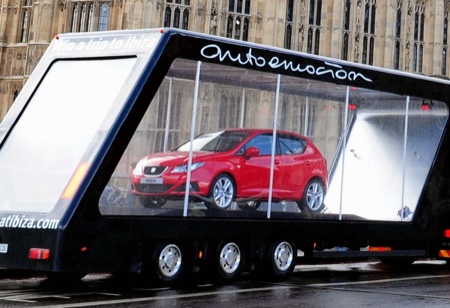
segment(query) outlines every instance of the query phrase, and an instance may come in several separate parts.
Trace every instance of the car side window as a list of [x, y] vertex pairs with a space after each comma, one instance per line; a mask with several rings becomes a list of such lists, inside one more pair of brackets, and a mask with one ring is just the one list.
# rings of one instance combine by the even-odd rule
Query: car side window
[[279, 139], [281, 152], [282, 155], [291, 155], [300, 154], [304, 152], [306, 148], [306, 141], [295, 136], [287, 135], [279, 135]]
[[259, 149], [260, 151], [259, 155], [271, 155], [272, 147], [272, 139], [273, 141], [272, 135], [264, 134], [262, 134], [254, 137], [244, 145], [244, 151], [250, 147], [255, 147]]

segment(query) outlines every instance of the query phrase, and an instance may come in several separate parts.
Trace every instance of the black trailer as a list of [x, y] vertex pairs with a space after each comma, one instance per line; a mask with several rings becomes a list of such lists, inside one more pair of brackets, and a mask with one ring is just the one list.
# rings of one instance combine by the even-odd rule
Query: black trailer
[[[438, 79], [218, 37], [173, 29], [140, 30], [62, 34], [55, 37], [0, 126], [0, 267], [40, 271], [52, 277], [81, 277], [90, 272], [135, 273], [170, 285], [181, 277], [205, 272], [221, 280], [232, 280], [245, 269], [274, 278], [287, 278], [299, 261], [341, 257], [378, 257], [387, 262], [409, 262], [421, 258], [449, 259], [450, 253], [450, 135], [447, 130], [450, 98], [450, 81]], [[269, 143], [260, 147], [248, 134], [260, 131]], [[327, 166], [318, 164], [321, 155]]]

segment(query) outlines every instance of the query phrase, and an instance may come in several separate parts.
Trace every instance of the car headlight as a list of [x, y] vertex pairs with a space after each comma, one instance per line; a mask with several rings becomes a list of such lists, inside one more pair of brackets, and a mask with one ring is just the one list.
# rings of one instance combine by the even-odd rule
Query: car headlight
[[[171, 173], [184, 173], [188, 171], [188, 164], [184, 164], [186, 165], [181, 165], [174, 167], [174, 168]], [[196, 162], [191, 164], [191, 171], [193, 171], [204, 165], [204, 162]]]
[[142, 160], [138, 162], [132, 172], [133, 172], [133, 175], [138, 176], [142, 176], [143, 174], [143, 170], [144, 160]]

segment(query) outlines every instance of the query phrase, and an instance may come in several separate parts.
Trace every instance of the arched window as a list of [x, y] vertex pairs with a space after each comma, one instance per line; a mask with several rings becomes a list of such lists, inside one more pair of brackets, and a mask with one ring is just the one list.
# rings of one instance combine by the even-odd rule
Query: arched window
[[401, 39], [402, 11], [402, 6], [401, 8], [402, 3], [400, 0], [397, 9], [396, 15], [395, 40], [394, 61], [394, 69], [400, 69], [400, 61], [401, 43]]
[[362, 59], [362, 63], [366, 64], [373, 65], [374, 46], [375, 32], [376, 8], [376, 0], [366, 0], [364, 15], [364, 35], [363, 42]]
[[349, 54], [349, 48], [350, 22], [350, 18], [351, 0], [347, 0], [345, 1], [344, 14], [343, 36], [342, 49], [342, 56], [341, 56], [343, 60], [348, 60]]
[[166, 0], [166, 5], [164, 23], [164, 27], [182, 28], [183, 29], [188, 30], [189, 26], [190, 9], [190, 0], [177, 0], [173, 2]]
[[21, 24], [20, 43], [25, 43], [28, 41], [29, 31], [29, 26], [31, 23], [31, 17], [32, 1], [30, 0], [24, 0], [23, 3], [22, 7]]
[[291, 49], [292, 43], [292, 28], [293, 24], [294, 8], [294, 0], [287, 0], [286, 13], [285, 33], [284, 40], [284, 48], [289, 49]]
[[416, 7], [414, 23], [414, 38], [413, 59], [413, 63], [412, 68], [413, 72], [417, 72], [421, 73], [422, 71], [423, 58], [424, 34], [424, 26], [425, 8], [423, 3]]
[[87, 7], [86, 3], [83, 3], [81, 7], [81, 11], [80, 28], [79, 32], [86, 32], [87, 26], [87, 17], [88, 13], [87, 11]]
[[226, 36], [232, 38], [243, 40], [248, 40], [248, 35], [250, 20], [250, 16], [248, 16], [250, 12], [250, 0], [236, 0], [229, 0], [228, 5], [228, 12], [229, 14], [227, 19]]
[[[79, 1], [72, 2], [70, 30], [72, 32], [100, 31], [104, 31], [108, 30], [109, 12], [110, 5], [108, 1], [101, 2], [87, 1], [85, 2]], [[97, 17], [98, 23], [94, 23], [95, 17]], [[96, 12], [99, 14], [96, 16]]]
[[109, 11], [109, 3], [102, 3], [100, 7], [99, 19], [98, 30], [101, 31], [107, 31], [108, 29]]
[[71, 32], [78, 32], [78, 12], [79, 8], [78, 7], [78, 3], [76, 3], [73, 5], [72, 16], [72, 25]]
[[309, 13], [308, 39], [307, 40], [307, 52], [310, 53], [319, 54], [320, 40], [320, 33], [322, 4], [322, 0], [310, 0]]
[[90, 2], [89, 7], [88, 20], [87, 31], [93, 31], [93, 20], [94, 8], [94, 4]]
[[442, 46], [443, 44], [442, 54], [441, 75], [444, 76], [447, 74], [447, 63], [448, 43], [448, 25], [449, 21], [448, 16], [448, 7], [446, 7], [444, 15], [443, 31], [443, 35]]
[[292, 37], [292, 25], [287, 23], [285, 31], [284, 48], [289, 49], [291, 49]]

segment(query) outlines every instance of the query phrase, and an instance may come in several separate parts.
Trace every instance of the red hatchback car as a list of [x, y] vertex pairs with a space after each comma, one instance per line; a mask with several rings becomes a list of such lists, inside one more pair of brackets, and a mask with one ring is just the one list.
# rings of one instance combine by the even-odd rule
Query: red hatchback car
[[192, 142], [188, 142], [169, 152], [151, 154], [143, 158], [136, 164], [131, 173], [132, 193], [138, 196], [142, 204], [147, 207], [162, 207], [168, 199], [184, 199], [189, 163], [189, 152], [192, 148], [191, 172], [189, 193], [191, 198], [203, 200], [209, 208], [227, 209], [234, 201], [242, 209], [256, 209], [262, 201], [267, 201], [269, 197], [270, 180], [272, 177], [272, 202], [285, 200], [296, 201], [301, 211], [318, 212], [322, 211], [328, 177], [327, 164], [325, 158], [308, 138], [291, 132], [277, 131], [275, 144], [273, 141], [273, 131], [264, 129], [228, 129], [199, 135]]

